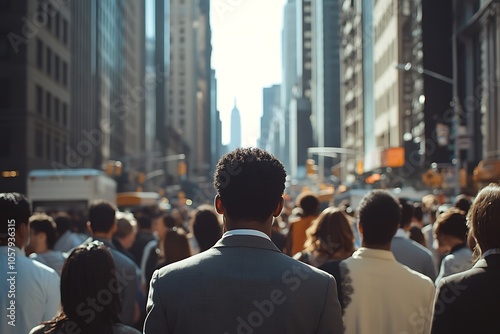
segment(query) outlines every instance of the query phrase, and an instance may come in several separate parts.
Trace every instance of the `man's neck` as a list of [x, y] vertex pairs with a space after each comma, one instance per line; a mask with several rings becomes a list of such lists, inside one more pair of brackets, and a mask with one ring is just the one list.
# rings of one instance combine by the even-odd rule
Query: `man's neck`
[[107, 232], [94, 232], [92, 236], [94, 238], [98, 238], [102, 239], [111, 240], [112, 238], [112, 234]]
[[362, 242], [362, 244], [361, 246], [366, 248], [378, 250], [383, 250], [390, 251], [391, 249], [391, 243], [390, 243], [383, 245], [369, 244]]
[[246, 222], [231, 223], [227, 223], [226, 226], [226, 230], [228, 231], [240, 229], [247, 229], [256, 230], [261, 232], [269, 236], [270, 238], [271, 234], [271, 225], [270, 225], [265, 222], [244, 221]]

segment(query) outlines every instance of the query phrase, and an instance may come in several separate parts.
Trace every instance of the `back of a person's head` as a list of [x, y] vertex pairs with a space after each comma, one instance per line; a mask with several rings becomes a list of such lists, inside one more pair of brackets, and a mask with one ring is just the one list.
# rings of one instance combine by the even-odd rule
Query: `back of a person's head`
[[437, 219], [434, 226], [434, 233], [439, 236], [441, 235], [448, 236], [452, 236], [457, 238], [465, 242], [467, 239], [468, 229], [467, 225], [466, 216], [464, 212], [456, 208], [452, 207], [440, 215]]
[[31, 215], [31, 211], [29, 203], [26, 198], [22, 195], [18, 193], [0, 193], [0, 215], [1, 219], [0, 226], [0, 235], [2, 240], [7, 240], [8, 232], [8, 228], [14, 226], [16, 231], [21, 224], [27, 225]]
[[53, 219], [53, 218], [45, 214], [38, 213], [30, 217], [29, 222], [30, 220], [30, 229], [36, 234], [41, 233], [45, 233], [46, 237], [47, 248], [51, 250], [53, 249], [55, 244], [57, 240], [57, 231], [56, 224]]
[[227, 215], [235, 220], [248, 221], [254, 220], [262, 221], [270, 217], [281, 200], [285, 187], [286, 172], [281, 162], [268, 152], [258, 148], [238, 148], [222, 157], [217, 164], [214, 177], [214, 185]]
[[305, 192], [301, 194], [300, 194], [297, 199], [296, 201], [298, 205], [302, 210], [303, 212], [303, 216], [317, 215], [320, 203], [317, 195], [311, 192]]
[[[107, 327], [111, 330], [110, 326], [119, 322], [120, 304], [118, 289], [109, 287], [116, 286], [116, 274], [115, 265], [109, 250], [101, 242], [95, 241], [90, 244], [78, 247], [73, 250], [64, 264], [61, 275], [61, 299], [62, 311], [66, 315], [67, 320], [75, 322], [79, 329], [85, 333], [90, 329], [94, 329], [98, 332], [103, 332], [102, 327]], [[97, 298], [106, 302], [99, 302], [99, 308], [98, 312], [93, 312], [93, 317], [90, 317], [88, 312], [82, 312], [82, 305], [88, 305], [89, 298]]]
[[363, 197], [358, 207], [359, 223], [362, 224], [363, 234], [363, 243], [371, 245], [386, 245], [391, 241], [399, 225], [401, 217], [401, 209], [399, 203], [389, 192], [382, 190], [374, 190]]
[[470, 232], [476, 240], [481, 252], [494, 248], [500, 248], [500, 185], [496, 184], [491, 184], [481, 190], [475, 199], [469, 211], [469, 216]]
[[164, 246], [165, 260], [166, 264], [170, 264], [182, 260], [191, 256], [191, 251], [188, 239], [185, 233], [179, 228], [175, 228], [167, 230], [164, 241]]
[[56, 214], [55, 214], [53, 218], [56, 225], [58, 234], [61, 235], [67, 231], [70, 230], [71, 232], [72, 228], [72, 220], [70, 216], [70, 215], [65, 212], [60, 212]]
[[412, 224], [409, 229], [408, 232], [409, 238], [414, 241], [425, 247], [427, 247], [425, 237], [419, 226]]
[[338, 208], [328, 207], [320, 213], [320, 214], [313, 222], [306, 232], [308, 239], [306, 242], [306, 247], [310, 247], [314, 245], [316, 250], [330, 254], [340, 250], [347, 252], [354, 252], [354, 235], [348, 219], [345, 213]]
[[413, 204], [411, 203], [407, 200], [403, 198], [400, 198], [399, 201], [401, 207], [401, 211], [400, 228], [404, 228], [408, 227], [411, 223], [413, 215], [414, 209]]
[[467, 214], [472, 204], [472, 200], [467, 196], [463, 194], [461, 194], [457, 196], [453, 204], [454, 207], [457, 208]]
[[423, 219], [423, 212], [422, 203], [414, 203], [413, 210], [413, 218], [418, 221], [421, 222]]
[[153, 219], [151, 215], [144, 213], [138, 216], [137, 217], [137, 224], [140, 229], [146, 230], [150, 230], [152, 226]]
[[128, 236], [136, 230], [137, 226], [136, 220], [135, 219], [132, 214], [128, 213], [121, 212], [117, 212], [116, 215], [116, 220], [117, 228], [114, 234], [114, 236], [120, 239], [126, 238]]
[[88, 218], [93, 232], [109, 232], [112, 228], [115, 223], [116, 215], [116, 207], [110, 202], [103, 200], [97, 200], [90, 205], [89, 209]]
[[215, 211], [211, 206], [207, 205], [202, 205], [192, 212], [191, 221], [190, 225], [192, 226], [193, 233], [200, 248], [200, 251], [204, 251], [212, 247], [220, 238], [222, 234], [222, 229], [219, 218]]
[[163, 223], [166, 228], [171, 228], [176, 227], [177, 223], [177, 220], [170, 214], [165, 214], [163, 218]]

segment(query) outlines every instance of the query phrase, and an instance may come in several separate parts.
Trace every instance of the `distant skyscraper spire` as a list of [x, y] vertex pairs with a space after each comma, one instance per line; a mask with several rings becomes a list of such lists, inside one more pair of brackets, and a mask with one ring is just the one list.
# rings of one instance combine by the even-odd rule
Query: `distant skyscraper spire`
[[233, 150], [241, 146], [241, 120], [240, 113], [237, 107], [237, 100], [235, 96], [234, 98], [234, 106], [231, 113], [231, 135], [230, 150]]

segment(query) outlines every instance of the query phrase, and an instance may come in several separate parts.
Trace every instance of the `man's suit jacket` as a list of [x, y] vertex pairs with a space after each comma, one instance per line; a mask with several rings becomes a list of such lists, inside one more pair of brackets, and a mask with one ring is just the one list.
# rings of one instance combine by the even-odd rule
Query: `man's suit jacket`
[[435, 334], [446, 333], [500, 333], [500, 254], [492, 254], [480, 260], [469, 270], [446, 277], [440, 280], [436, 294], [433, 320], [431, 333]]
[[399, 232], [392, 240], [391, 245], [391, 249], [397, 261], [416, 271], [425, 275], [433, 281], [436, 279], [436, 270], [431, 252], [426, 248], [414, 241], [406, 237], [398, 236]]
[[144, 330], [145, 334], [170, 333], [215, 333], [219, 334], [248, 333], [286, 333], [290, 334], [325, 333], [343, 333], [343, 327], [335, 280], [331, 275], [299, 262], [281, 253], [271, 241], [257, 236], [235, 235], [222, 238], [215, 246], [204, 252], [162, 268], [154, 272], [151, 282]]

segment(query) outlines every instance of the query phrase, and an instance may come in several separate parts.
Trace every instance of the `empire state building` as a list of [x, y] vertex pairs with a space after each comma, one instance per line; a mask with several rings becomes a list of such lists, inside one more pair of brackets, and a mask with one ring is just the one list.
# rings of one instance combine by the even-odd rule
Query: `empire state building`
[[236, 103], [236, 99], [235, 98], [234, 105], [234, 106], [231, 113], [231, 139], [229, 147], [231, 151], [239, 147], [241, 147], [241, 120], [240, 113], [237, 107]]

